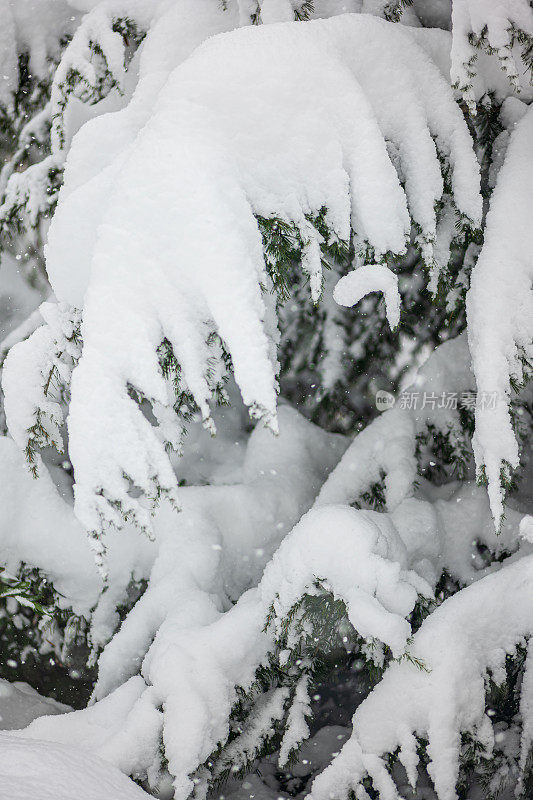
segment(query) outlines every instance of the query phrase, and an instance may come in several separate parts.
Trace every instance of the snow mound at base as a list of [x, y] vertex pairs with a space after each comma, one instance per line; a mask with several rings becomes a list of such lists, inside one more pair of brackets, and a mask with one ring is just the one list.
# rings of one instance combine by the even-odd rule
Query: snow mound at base
[[64, 745], [33, 740], [22, 740], [6, 734], [0, 734], [0, 747], [2, 754], [2, 761], [0, 765], [0, 797], [4, 800], [15, 798], [19, 800], [97, 800], [146, 800], [149, 796], [116, 768], [92, 755]]

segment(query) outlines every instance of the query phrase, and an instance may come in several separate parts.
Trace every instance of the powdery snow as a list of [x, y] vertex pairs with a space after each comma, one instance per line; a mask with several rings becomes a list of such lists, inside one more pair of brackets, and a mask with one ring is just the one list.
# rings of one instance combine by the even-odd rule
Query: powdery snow
[[[367, 794], [357, 783], [368, 773], [385, 800], [398, 798], [383, 756], [398, 749], [411, 784], [418, 766], [415, 735], [429, 738], [430, 771], [440, 800], [454, 800], [461, 732], [471, 732], [490, 750], [494, 732], [483, 710], [486, 669], [501, 677], [505, 655], [532, 633], [530, 520], [509, 508], [499, 537], [492, 528], [486, 491], [469, 483], [433, 487], [417, 476], [416, 437], [433, 426], [458, 443], [461, 433], [457, 410], [395, 408], [383, 414], [348, 445], [345, 439], [320, 431], [287, 407], [276, 408], [276, 320], [256, 216], [277, 217], [298, 227], [304, 244], [302, 266], [316, 302], [323, 285], [318, 233], [310, 220], [323, 209], [336, 237], [372, 247], [374, 258], [404, 252], [413, 221], [436, 288], [439, 269], [448, 260], [457, 211], [477, 226], [481, 220], [479, 171], [466, 124], [449, 88], [449, 34], [401, 27], [361, 14], [301, 24], [290, 23], [298, 4], [285, 0], [231, 3], [227, 11], [207, 0], [161, 3], [72, 1], [88, 14], [68, 48], [54, 84], [49, 116], [66, 100], [60, 85], [72, 68], [95, 84], [91, 40], [99, 39], [119, 88], [86, 116], [69, 96], [65, 113], [54, 118], [53, 155], [24, 178], [14, 175], [7, 186], [9, 202], [33, 188], [30, 219], [38, 219], [48, 166], [61, 165], [72, 139], [60, 201], [51, 229], [46, 261], [59, 303], [42, 305], [44, 324], [11, 351], [5, 366], [6, 413], [13, 438], [24, 449], [36, 419], [44, 423], [49, 440], [61, 446], [64, 403], [43, 388], [52, 369], [72, 388], [68, 438], [76, 479], [76, 515], [60, 496], [46, 471], [33, 482], [13, 441], [0, 437], [0, 493], [5, 511], [0, 528], [1, 558], [15, 574], [22, 566], [38, 568], [61, 594], [58, 604], [90, 619], [93, 647], [103, 649], [93, 705], [81, 711], [41, 717], [17, 734], [1, 735], [0, 781], [17, 797], [61, 800], [147, 796], [116, 770], [141, 778], [157, 792], [163, 775], [162, 742], [177, 799], [207, 787], [200, 767], [229, 736], [229, 716], [241, 690], [251, 688], [257, 668], [275, 656], [282, 623], [304, 596], [326, 591], [343, 602], [354, 630], [367, 641], [387, 646], [395, 658], [381, 683], [356, 711], [353, 736], [313, 785], [314, 799]], [[510, 378], [521, 378], [520, 354], [530, 358], [532, 314], [527, 210], [533, 118], [513, 97], [502, 110], [502, 121], [513, 134], [501, 140], [502, 165], [487, 222], [487, 237], [469, 292], [469, 334], [478, 392], [498, 390], [502, 399], [491, 418], [478, 403], [475, 455], [488, 471], [491, 508], [499, 520], [503, 507], [498, 487], [501, 462], [516, 463], [517, 454], [507, 412]], [[231, 476], [226, 470], [230, 441], [204, 480], [219, 484], [181, 489], [180, 515], [165, 497], [152, 518], [150, 504], [160, 490], [174, 501], [177, 480], [189, 465], [166, 456], [163, 440], [177, 442], [173, 389], [160, 370], [156, 349], [166, 337], [180, 363], [182, 387], [193, 395], [206, 426], [211, 428], [212, 356], [223, 362], [214, 332], [225, 341], [244, 402], [280, 434], [257, 426]], [[244, 728], [223, 753], [227, 764], [243, 765], [276, 721], [288, 713], [280, 763], [309, 735], [307, 675], [300, 677], [293, 696], [285, 685], [264, 694]], [[436, 349], [411, 388], [418, 393], [463, 392], [474, 387], [465, 335]], [[370, 291], [383, 291], [391, 328], [399, 319], [398, 279], [383, 264], [364, 265], [341, 279], [325, 301], [353, 305]], [[508, 21], [529, 32], [531, 14], [520, 0], [498, 0], [486, 35], [518, 89], [508, 44]], [[489, 0], [454, 0], [452, 67], [461, 78], [466, 34], [483, 30]], [[96, 570], [84, 530], [121, 524], [116, 501], [142, 525], [154, 529], [151, 543], [133, 530], [106, 532], [107, 585]], [[411, 642], [409, 617], [419, 597], [430, 599], [444, 570], [464, 588], [428, 617]], [[127, 72], [121, 37], [112, 31], [113, 20], [128, 12], [148, 35]], [[530, 651], [523, 683], [523, 765], [532, 739]], [[384, 481], [386, 513], [350, 509], [373, 484]], [[35, 23], [26, 35], [37, 71], [53, 48]], [[132, 579], [149, 584], [118, 630], [118, 613]], [[470, 102], [491, 86], [501, 98], [506, 91], [486, 69], [466, 95]], [[0, 98], [8, 102], [13, 87], [14, 55], [8, 47]], [[18, 29], [14, 5], [0, 2], [9, 37]], [[478, 544], [509, 557], [485, 567], [479, 560]], [[259, 9], [263, 26], [224, 34]], [[364, 0], [349, 9], [383, 14], [383, 0]], [[450, 166], [452, 194], [445, 196], [438, 155]], [[158, 427], [131, 396], [135, 391], [150, 401]], [[72, 335], [82, 314], [83, 354]], [[27, 689], [0, 686], [1, 698]], [[502, 263], [515, 270], [502, 281]], [[418, 670], [404, 655], [428, 667]]]
[[504, 72], [513, 86], [518, 89], [527, 82], [517, 46], [513, 49], [513, 29], [533, 37], [533, 11], [528, 0], [452, 0], [452, 25], [451, 74], [452, 82], [456, 83], [462, 91], [468, 104], [475, 109], [473, 92], [471, 88], [472, 78], [476, 71], [475, 61], [478, 52], [468, 39], [472, 34], [482, 41], [483, 47], [494, 51]]
[[334, 289], [333, 296], [338, 304], [344, 306], [353, 306], [369, 293], [376, 291], [382, 292], [384, 295], [387, 319], [392, 330], [397, 327], [400, 317], [400, 296], [398, 288], [398, 277], [388, 268], [379, 264], [369, 264], [361, 266], [339, 280]]
[[[150, 498], [159, 488], [173, 497], [175, 481], [160, 439], [126, 391], [130, 385], [154, 403], [167, 407], [173, 402], [157, 364], [156, 348], [166, 336], [181, 366], [181, 378], [207, 419], [212, 390], [205, 376], [213, 351], [205, 341], [216, 330], [231, 354], [236, 381], [251, 412], [276, 425], [276, 332], [270, 300], [259, 288], [269, 284], [255, 215], [278, 216], [299, 226], [305, 241], [313, 239], [307, 216], [327, 207], [327, 221], [337, 236], [347, 239], [351, 225], [379, 254], [404, 251], [411, 218], [419, 224], [429, 250], [436, 230], [434, 203], [443, 194], [442, 180], [434, 140], [451, 165], [455, 205], [477, 225], [481, 219], [478, 168], [465, 122], [442, 75], [407, 30], [369, 16], [355, 15], [309, 23], [250, 27], [210, 39], [171, 73], [154, 103], [151, 117], [135, 136], [146, 117], [133, 115], [143, 98], [154, 98], [162, 77], [150, 78], [150, 31], [143, 49], [137, 91], [124, 111], [99, 118], [83, 127], [72, 143], [59, 204], [50, 231], [46, 263], [57, 298], [83, 308], [83, 355], [73, 374], [69, 426], [70, 453], [76, 472], [76, 513], [89, 530], [99, 530], [105, 521], [118, 522], [108, 503], [118, 502], [148, 528], [150, 516], [130, 494], [132, 484]], [[319, 252], [308, 247], [304, 267], [312, 275], [320, 273]], [[405, 192], [387, 151], [385, 139], [396, 147]], [[79, 235], [74, 242], [68, 233], [75, 223]], [[211, 25], [220, 25], [225, 16], [217, 14]], [[162, 35], [154, 24], [155, 42]], [[100, 392], [90, 391], [97, 379]]]
[[70, 746], [35, 740], [24, 741], [0, 732], [0, 748], [2, 755], [0, 766], [0, 785], [5, 797], [28, 800], [93, 800], [146, 800], [149, 796], [115, 767], [88, 753]]
[[[425, 665], [425, 671], [406, 661], [390, 665], [380, 683], [358, 708], [354, 716], [352, 736], [332, 763], [314, 782], [311, 793], [312, 800], [325, 800], [345, 796], [369, 773], [385, 800], [396, 800], [399, 796], [381, 755], [393, 752], [400, 746], [400, 760], [406, 768], [411, 783], [416, 783], [417, 745], [413, 734], [429, 739], [428, 753], [431, 759], [428, 770], [440, 800], [457, 800], [456, 787], [462, 731], [472, 733], [491, 752], [494, 736], [490, 719], [485, 713], [485, 677], [489, 668], [497, 681], [503, 679], [506, 654], [513, 653], [518, 643], [533, 633], [530, 593], [523, 590], [530, 583], [533, 556], [529, 555], [497, 573], [486, 577], [447, 600], [428, 617], [414, 636], [411, 653]], [[531, 721], [528, 714], [524, 744], [527, 748]], [[522, 709], [529, 711], [524, 701]]]
[[70, 33], [79, 19], [71, 4], [63, 0], [41, 0], [37, 3], [33, 0], [0, 0], [0, 17], [2, 21], [0, 32], [0, 103], [10, 108], [19, 83], [18, 56], [19, 52], [27, 52], [29, 56], [29, 72], [37, 78], [46, 79], [50, 72], [49, 59], [58, 60], [60, 53], [60, 40], [62, 36]]
[[501, 469], [507, 464], [514, 468], [519, 464], [519, 455], [510, 415], [511, 381], [522, 382], [532, 361], [533, 297], [531, 289], [533, 278], [533, 230], [531, 224], [533, 209], [531, 190], [533, 178], [533, 109], [529, 108], [511, 134], [504, 163], [500, 170], [487, 217], [483, 249], [473, 270], [467, 300], [468, 335], [477, 387], [476, 428], [473, 444], [478, 470], [483, 466], [489, 483], [489, 495], [496, 524], [501, 520], [503, 499], [500, 484]]
[[70, 710], [70, 707], [51, 699], [42, 696], [26, 683], [17, 681], [12, 683], [0, 678], [0, 730], [7, 730], [25, 728], [35, 719], [44, 715], [62, 714]]

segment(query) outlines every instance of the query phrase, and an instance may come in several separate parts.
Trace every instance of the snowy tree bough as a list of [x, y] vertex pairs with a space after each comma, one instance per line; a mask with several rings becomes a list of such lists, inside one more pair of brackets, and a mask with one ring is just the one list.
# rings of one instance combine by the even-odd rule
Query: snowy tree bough
[[[50, 56], [37, 114], [28, 122], [9, 105], [16, 89], [13, 51], [4, 108], [17, 125], [18, 144], [2, 173], [1, 233], [14, 245], [29, 229], [47, 236], [46, 270], [55, 298], [41, 306], [42, 326], [23, 325], [3, 370], [8, 429], [37, 479], [29, 480], [10, 438], [0, 440], [8, 509], [0, 527], [0, 560], [20, 579], [31, 570], [54, 585], [54, 600], [86, 626], [98, 670], [92, 705], [78, 712], [37, 720], [17, 737], [78, 745], [103, 757], [161, 797], [201, 797], [273, 752], [284, 769], [311, 733], [315, 691], [328, 653], [337, 651], [375, 677], [376, 687], [355, 713], [352, 737], [308, 789], [314, 798], [396, 799], [428, 773], [439, 800], [455, 800], [465, 774], [488, 772], [495, 793], [502, 778], [524, 793], [530, 769], [530, 542], [517, 495], [504, 507], [501, 472], [519, 461], [508, 409], [513, 390], [528, 377], [531, 343], [528, 206], [531, 160], [530, 93], [511, 62], [529, 64], [531, 9], [523, 1], [454, 0], [450, 33], [418, 28], [417, 3], [353, 0], [344, 16], [335, 2], [178, 0], [153, 3], [142, 0], [72, 0], [77, 13], [43, 28], [43, 38], [16, 37]], [[402, 297], [420, 296], [425, 283], [434, 299], [448, 305], [443, 317], [429, 317], [434, 343], [445, 339], [392, 407], [349, 441], [312, 425], [277, 399], [289, 371], [296, 385], [309, 366], [301, 328], [312, 329], [314, 353], [323, 348], [320, 393], [337, 382], [347, 358], [383, 356], [367, 333], [384, 310], [368, 293], [384, 292], [387, 321], [404, 336]], [[51, 484], [60, 472], [50, 447], [67, 452], [73, 469], [74, 513]], [[506, 686], [514, 700], [496, 721], [486, 714], [495, 685]], [[258, 425], [250, 435], [231, 422], [238, 394]], [[204, 454], [217, 451], [197, 425], [223, 438], [221, 464], [206, 466]], [[474, 440], [472, 404], [448, 404], [448, 395], [470, 399], [478, 391]], [[186, 427], [202, 453], [192, 470]], [[404, 355], [396, 353], [389, 371], [399, 385]], [[475, 463], [489, 480], [489, 491], [474, 485]], [[84, 531], [89, 531], [105, 580], [95, 568]], [[501, 724], [520, 747], [500, 747]], [[497, 390], [497, 408], [485, 408], [482, 397]], [[494, 188], [485, 225], [481, 198]], [[13, 31], [23, 17], [5, 4]], [[468, 289], [468, 332], [464, 329], [464, 296]], [[529, 425], [527, 386], [520, 397]], [[421, 409], [408, 398], [434, 398]], [[442, 323], [452, 310], [458, 316], [447, 330]], [[49, 510], [45, 523], [38, 522], [40, 506]], [[508, 209], [522, 205], [510, 224]]]
[[[207, 421], [217, 379], [209, 381], [210, 364], [223, 362], [208, 342], [217, 332], [230, 356], [235, 377], [251, 413], [274, 425], [276, 401], [276, 331], [273, 302], [259, 287], [270, 286], [255, 216], [283, 219], [301, 233], [303, 267], [316, 300], [321, 288], [320, 234], [309, 218], [326, 208], [325, 226], [338, 241], [347, 241], [353, 228], [360, 243], [377, 257], [404, 252], [412, 221], [420, 228], [419, 240], [429, 260], [437, 229], [435, 206], [445, 192], [438, 154], [449, 164], [453, 203], [474, 226], [480, 223], [478, 172], [467, 127], [440, 72], [407, 31], [372, 18], [356, 17], [303, 25], [243, 29], [207, 42], [171, 74], [156, 103], [152, 119], [106, 168], [87, 174], [87, 156], [110, 124], [116, 133], [127, 110], [89, 122], [74, 141], [60, 202], [51, 225], [47, 253], [48, 272], [58, 300], [83, 309], [83, 351], [72, 377], [68, 444], [76, 475], [76, 511], [89, 530], [100, 531], [107, 522], [117, 523], [117, 508], [148, 528], [149, 516], [130, 491], [133, 486], [149, 497], [174, 494], [175, 480], [156, 429], [144, 417], [126, 391], [129, 386], [152, 404], [157, 418], [176, 400], [157, 363], [157, 346], [166, 337], [180, 366], [180, 380]], [[392, 60], [406, 63], [393, 87], [385, 58], [371, 76], [363, 67], [381, 41]], [[85, 229], [78, 239], [83, 248], [74, 254], [63, 233], [81, 213]], [[278, 63], [267, 84], [260, 80], [274, 46]], [[124, 270], [136, 270], [135, 292], [124, 291]], [[154, 190], [139, 205], [138, 190], [150, 179]], [[399, 103], [412, 108], [412, 115], [402, 121], [394, 106]], [[385, 146], [394, 147], [403, 185]], [[158, 141], [159, 167], [149, 155], [155, 137]], [[14, 347], [5, 371], [7, 382], [18, 352]], [[123, 419], [119, 430], [109, 430], [113, 417]], [[89, 389], [98, 373], [99, 395]], [[120, 308], [113, 286], [122, 285]], [[290, 86], [299, 87], [297, 109]], [[69, 266], [74, 257], [78, 266], [75, 279]], [[91, 441], [83, 434], [91, 417]], [[143, 223], [134, 216], [142, 209]], [[107, 343], [114, 342], [112, 359]]]

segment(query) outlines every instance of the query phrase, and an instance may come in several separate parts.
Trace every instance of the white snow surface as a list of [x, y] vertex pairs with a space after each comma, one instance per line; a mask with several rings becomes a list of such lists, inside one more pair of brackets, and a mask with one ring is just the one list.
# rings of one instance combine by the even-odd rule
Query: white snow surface
[[[152, 788], [161, 780], [160, 743], [162, 737], [177, 798], [187, 798], [192, 788], [191, 775], [227, 735], [228, 717], [239, 686], [246, 688], [273, 647], [277, 626], [304, 593], [314, 593], [316, 579], [346, 605], [350, 621], [361, 636], [385, 643], [400, 657], [405, 650], [429, 663], [438, 658], [448, 627], [413, 650], [407, 618], [419, 594], [429, 597], [443, 568], [462, 584], [481, 585], [494, 569], [504, 576], [528, 560], [522, 558], [531, 546], [518, 536], [522, 515], [508, 509], [502, 534], [497, 536], [492, 525], [486, 491], [477, 486], [452, 484], [436, 489], [423, 482], [415, 492], [414, 431], [423, 422], [401, 408], [386, 412], [356, 438], [339, 465], [347, 441], [317, 429], [285, 405], [279, 411], [280, 432], [278, 438], [259, 425], [248, 441], [239, 484], [183, 488], [181, 514], [164, 502], [154, 518], [155, 542], [134, 551], [131, 530], [111, 535], [109, 585], [92, 616], [92, 639], [103, 646], [94, 705], [85, 710], [37, 719], [16, 737], [69, 744], [107, 760], [127, 774], [145, 776]], [[2, 552], [11, 552], [12, 571], [22, 559], [49, 574], [69, 604], [78, 600], [78, 610], [89, 615], [102, 587], [81, 527], [66, 504], [56, 495], [46, 474], [34, 482], [25, 471], [15, 443], [4, 438], [6, 478], [1, 484], [10, 500], [20, 491], [24, 495], [3, 529]], [[464, 336], [440, 347], [423, 368], [418, 385], [437, 391], [455, 374], [455, 386], [468, 386], [472, 379]], [[398, 672], [408, 695], [418, 697], [419, 717], [408, 717], [413, 730], [423, 729], [434, 698], [415, 667], [415, 679], [403, 661]], [[347, 505], [384, 469], [388, 514], [355, 510]], [[148, 578], [148, 587], [116, 633], [113, 613], [132, 575]], [[284, 752], [305, 735], [306, 694], [303, 683], [293, 708]], [[476, 561], [476, 542], [516, 553], [510, 559], [489, 569]], [[34, 548], [43, 523], [31, 514], [45, 507], [55, 509], [41, 551]], [[316, 783], [336, 793], [344, 756]], [[449, 723], [437, 717], [434, 736], [450, 734], [463, 724], [463, 716]], [[380, 737], [391, 734], [376, 752], [384, 752], [394, 737], [380, 715], [374, 721]], [[367, 437], [368, 441], [369, 463], [358, 461], [354, 448]], [[453, 768], [452, 759], [441, 769], [445, 787]], [[274, 608], [274, 622], [266, 633], [263, 628], [269, 609]], [[329, 472], [319, 503], [306, 514]], [[364, 764], [378, 770], [379, 760], [364, 757]], [[359, 760], [349, 761], [355, 777], [362, 768]], [[412, 739], [402, 733], [406, 753]], [[361, 737], [372, 735], [361, 722]], [[491, 613], [495, 626], [503, 617]], [[269, 707], [273, 715], [281, 697]], [[465, 637], [471, 633], [460, 618]], [[389, 714], [390, 699], [381, 701]]]
[[340, 279], [334, 288], [333, 297], [338, 304], [344, 306], [353, 306], [369, 293], [379, 290], [384, 295], [387, 319], [392, 330], [397, 327], [400, 317], [400, 296], [398, 288], [398, 277], [389, 269], [383, 265], [377, 264], [369, 264], [361, 266]]
[[46, 469], [42, 470], [38, 480], [32, 477], [15, 442], [7, 437], [0, 437], [0, 498], [3, 511], [0, 523], [0, 544], [1, 560], [10, 574], [16, 575], [22, 564], [39, 569], [59, 593], [57, 599], [58, 605], [90, 620], [92, 609], [96, 606], [95, 614], [105, 632], [99, 634], [105, 639], [111, 635], [118, 622], [115, 604], [119, 604], [125, 599], [127, 587], [132, 577], [139, 579], [148, 575], [154, 557], [153, 548], [146, 539], [131, 528], [121, 536], [110, 534], [108, 556], [110, 586], [108, 592], [101, 594], [103, 588], [85, 532], [73, 513], [71, 505], [60, 495]]
[[[231, 23], [231, 15], [216, 13], [212, 4], [196, 3], [194, 15], [184, 0], [154, 24], [141, 51], [138, 86], [125, 110], [92, 119], [75, 135], [67, 161], [64, 185], [49, 233], [47, 267], [57, 299], [83, 309], [83, 355], [73, 374], [69, 426], [70, 453], [76, 472], [76, 513], [89, 530], [98, 530], [112, 515], [105, 501], [119, 501], [149, 525], [149, 518], [129, 493], [129, 481], [150, 497], [157, 486], [175, 496], [175, 481], [160, 439], [126, 391], [129, 384], [160, 406], [170, 406], [169, 390], [160, 373], [155, 351], [164, 336], [170, 341], [182, 368], [182, 378], [205, 417], [209, 415], [210, 390], [205, 376], [212, 351], [205, 343], [209, 331], [217, 331], [231, 354], [236, 380], [247, 407], [276, 426], [276, 331], [269, 296], [261, 292], [260, 284], [268, 285], [256, 215], [278, 216], [297, 225], [310, 243], [304, 259], [310, 274], [321, 271], [316, 236], [305, 216], [326, 207], [328, 224], [339, 237], [348, 238], [350, 226], [379, 253], [404, 251], [411, 218], [419, 224], [430, 248], [436, 229], [434, 205], [444, 190], [433, 136], [450, 165], [456, 207], [478, 225], [481, 211], [478, 169], [467, 128], [445, 79], [409, 30], [366, 15], [348, 15], [320, 21], [249, 27], [211, 38], [180, 64], [199, 37]], [[389, 156], [385, 139], [396, 148], [405, 190]], [[179, 21], [181, 25], [173, 59], [165, 55]], [[97, 379], [100, 392], [91, 391]]]
[[9, 735], [0, 733], [0, 750], [2, 754], [0, 765], [0, 797], [4, 800], [65, 800], [133, 800], [146, 800], [151, 797], [115, 767], [91, 754], [71, 746], [35, 740], [24, 741]]
[[[153, 787], [160, 779], [160, 740], [162, 736], [177, 798], [186, 798], [192, 789], [191, 775], [227, 735], [228, 714], [236, 698], [235, 686], [249, 687], [256, 669], [273, 647], [277, 626], [304, 593], [314, 593], [317, 577], [334, 596], [345, 602], [352, 625], [362, 636], [386, 643], [400, 657], [408, 644], [411, 629], [406, 620], [419, 594], [429, 597], [443, 568], [464, 584], [479, 581], [490, 572], [474, 561], [476, 540], [495, 550], [500, 546], [511, 551], [529, 546], [517, 536], [522, 515], [509, 510], [502, 540], [492, 526], [486, 492], [481, 487], [454, 484], [435, 490], [424, 483], [415, 497], [409, 484], [389, 485], [390, 514], [354, 510], [347, 505], [318, 505], [302, 517], [347, 444], [343, 439], [320, 431], [287, 407], [281, 407], [279, 437], [259, 426], [250, 438], [243, 468], [243, 483], [230, 486], [185, 487], [182, 491], [183, 511], [178, 515], [164, 502], [155, 519], [157, 553], [146, 590], [102, 654], [94, 705], [85, 710], [36, 720], [19, 737], [71, 744], [101, 756], [128, 774], [145, 775]], [[302, 686], [285, 747], [305, 735], [305, 694]], [[95, 639], [104, 643], [113, 631], [99, 622], [98, 609], [92, 622]], [[408, 412], [399, 410], [396, 424], [384, 413], [380, 419], [393, 431], [402, 429], [398, 421]], [[401, 465], [405, 449], [391, 447], [391, 461], [384, 467], [394, 474], [393, 453]], [[272, 629], [264, 633], [263, 626], [271, 606], [275, 615]], [[427, 365], [426, 374], [436, 380], [437, 366]], [[131, 541], [125, 533], [116, 535], [119, 541]], [[434, 657], [433, 651], [422, 650], [425, 659]], [[507, 573], [506, 564], [493, 567]]]
[[[304, 254], [310, 275], [320, 276], [316, 240], [306, 216], [327, 207], [329, 225], [343, 239], [352, 228], [380, 254], [403, 251], [412, 220], [422, 228], [427, 247], [446, 250], [446, 231], [439, 233], [433, 207], [444, 191], [433, 138], [451, 165], [454, 205], [477, 225], [480, 220], [479, 173], [466, 127], [448, 85], [450, 35], [389, 25], [372, 16], [351, 15], [303, 24], [289, 23], [292, 2], [263, 0], [262, 26], [223, 34], [250, 15], [248, 2], [232, 3], [227, 13], [208, 0], [181, 0], [162, 4], [136, 3], [137, 16], [150, 31], [137, 56], [124, 101], [106, 100], [74, 136], [47, 252], [48, 269], [61, 307], [44, 309], [47, 324], [14, 348], [6, 364], [4, 381], [11, 434], [23, 446], [36, 411], [50, 401], [42, 392], [43, 369], [55, 346], [53, 317], [73, 306], [83, 310], [84, 353], [71, 381], [70, 452], [76, 471], [76, 518], [45, 470], [33, 481], [13, 440], [0, 437], [0, 551], [10, 571], [34, 565], [54, 583], [63, 606], [90, 619], [93, 644], [104, 648], [93, 705], [86, 710], [35, 719], [24, 731], [1, 736], [0, 786], [22, 799], [86, 800], [147, 796], [117, 771], [143, 777], [155, 788], [161, 776], [161, 738], [178, 798], [185, 800], [193, 787], [191, 776], [228, 734], [228, 717], [239, 686], [246, 688], [273, 647], [277, 624], [317, 580], [345, 603], [352, 626], [365, 638], [380, 640], [399, 658], [408, 651], [432, 671], [422, 672], [406, 660], [394, 664], [355, 715], [353, 736], [312, 788], [315, 800], [340, 796], [368, 772], [386, 800], [398, 798], [380, 756], [401, 746], [401, 760], [413, 781], [417, 764], [415, 733], [430, 738], [430, 772], [441, 800], [454, 800], [461, 730], [473, 731], [490, 747], [493, 732], [483, 710], [486, 667], [497, 673], [518, 641], [533, 634], [528, 588], [532, 564], [522, 514], [508, 508], [500, 537], [492, 529], [487, 492], [472, 484], [416, 487], [415, 436], [429, 424], [459, 432], [456, 411], [394, 409], [383, 414], [351, 443], [315, 428], [288, 407], [279, 408], [279, 436], [258, 426], [248, 440], [226, 441], [205, 467], [208, 485], [181, 488], [179, 514], [164, 500], [153, 518], [153, 543], [131, 529], [107, 534], [108, 585], [105, 592], [84, 533], [105, 513], [94, 493], [130, 502], [124, 471], [148, 495], [155, 479], [174, 493], [176, 476], [153, 429], [126, 392], [129, 384], [166, 409], [172, 403], [154, 353], [163, 336], [173, 343], [186, 384], [207, 418], [211, 393], [204, 374], [210, 353], [205, 337], [217, 330], [232, 353], [238, 387], [250, 409], [272, 419], [276, 415], [274, 310], [258, 284], [268, 284], [255, 214], [279, 216], [298, 225], [310, 244]], [[499, 390], [503, 399], [494, 412], [478, 406], [475, 453], [489, 474], [492, 511], [500, 516], [499, 465], [517, 458], [507, 411], [509, 376], [520, 377], [519, 347], [530, 357], [531, 297], [528, 221], [533, 116], [507, 105], [510, 142], [489, 212], [486, 241], [469, 293], [469, 335], [478, 392]], [[411, 387], [417, 391], [467, 391], [475, 385], [465, 335], [437, 349]], [[125, 72], [118, 38], [108, 37], [111, 18], [134, 4], [73, 0], [72, 7], [91, 12], [65, 63], [87, 65], [87, 35], [104, 32], [116, 73]], [[400, 312], [395, 277], [379, 264], [347, 276], [337, 285], [336, 298], [351, 304], [371, 289], [386, 290], [391, 323]], [[443, 568], [465, 588], [429, 616], [410, 645], [409, 615], [419, 595], [430, 597]], [[505, 27], [509, 19], [526, 31], [530, 19], [521, 0], [496, 0], [488, 41], [506, 51]], [[481, 30], [489, 0], [454, 0], [454, 36]], [[309, 734], [304, 717], [309, 699], [302, 681], [281, 755]], [[348, 506], [384, 474], [387, 513], [359, 511]], [[120, 628], [117, 611], [133, 578], [149, 585]], [[513, 555], [487, 569], [478, 561], [477, 544]], [[523, 761], [532, 738], [531, 703], [523, 694]], [[481, 67], [472, 90], [477, 98], [490, 84], [505, 97], [501, 76], [491, 84]], [[468, 51], [456, 42], [451, 61], [459, 75]], [[381, 13], [382, 1], [349, 4], [349, 10]], [[0, 37], [14, 36], [16, 17], [5, 2], [7, 24]], [[236, 447], [246, 451], [230, 475], [226, 469]], [[276, 694], [264, 714], [279, 714], [284, 698]], [[530, 651], [524, 681], [525, 693], [532, 684]], [[33, 59], [48, 46], [43, 27]], [[262, 629], [270, 607], [276, 612], [271, 630]], [[13, 53], [7, 49], [6, 75], [13, 75]], [[498, 52], [512, 78], [508, 52]], [[69, 138], [79, 126], [72, 111]]]
[[469, 42], [469, 34], [480, 36], [483, 32], [487, 38], [484, 46], [493, 49], [504, 73], [515, 88], [520, 90], [522, 86], [527, 85], [527, 73], [521, 61], [519, 47], [512, 48], [512, 27], [533, 37], [533, 10], [528, 0], [452, 0], [452, 19], [451, 78], [463, 91], [466, 100], [470, 106], [474, 107], [474, 93], [471, 88], [472, 82], [472, 74], [476, 72], [475, 58], [479, 51]]
[[60, 52], [60, 40], [62, 35], [70, 33], [79, 19], [79, 15], [73, 10], [73, 5], [65, 0], [0, 0], [0, 16], [2, 23], [0, 30], [0, 103], [10, 109], [13, 101], [13, 93], [17, 90], [19, 78], [18, 65], [18, 53], [28, 52], [30, 73], [39, 78], [47, 79], [50, 69], [48, 59], [58, 59]]
[[72, 709], [68, 706], [41, 695], [27, 683], [17, 681], [12, 683], [0, 678], [0, 730], [7, 730], [23, 728], [27, 726], [35, 719], [40, 716], [47, 715], [62, 714]]
[[473, 444], [478, 469], [483, 465], [488, 479], [491, 505], [496, 522], [501, 520], [503, 498], [500, 486], [500, 472], [504, 462], [516, 468], [519, 462], [519, 454], [509, 411], [511, 380], [521, 383], [524, 378], [524, 360], [530, 363], [533, 358], [532, 330], [533, 326], [533, 230], [531, 224], [533, 209], [531, 190], [533, 178], [533, 108], [530, 107], [512, 129], [504, 163], [500, 170], [490, 203], [482, 251], [473, 270], [467, 300], [468, 336], [477, 388], [476, 426]]
[[[345, 796], [366, 774], [370, 774], [385, 800], [397, 800], [399, 796], [380, 755], [400, 749], [400, 759], [406, 768], [410, 782], [416, 783], [416, 734], [429, 740], [428, 752], [431, 760], [428, 769], [440, 800], [455, 800], [461, 732], [469, 731], [485, 744], [490, 754], [494, 740], [492, 724], [485, 712], [485, 676], [489, 668], [497, 681], [504, 676], [505, 654], [514, 652], [516, 645], [533, 632], [531, 595], [525, 587], [530, 584], [533, 556], [529, 555], [497, 572], [487, 576], [447, 600], [426, 619], [414, 637], [411, 653], [425, 665], [425, 671], [406, 661], [390, 665], [380, 683], [362, 703], [354, 715], [352, 736], [332, 763], [314, 782], [310, 797], [316, 800]], [[527, 749], [531, 729], [529, 716], [524, 745]]]
[[[401, 502], [412, 496], [417, 478], [417, 463], [415, 455], [416, 435], [423, 432], [429, 423], [449, 435], [461, 437], [461, 430], [457, 409], [438, 408], [436, 399], [433, 404], [418, 402], [411, 407], [402, 407], [401, 403], [383, 413], [357, 435], [321, 489], [316, 504], [321, 505], [333, 503], [353, 503], [384, 475], [385, 500], [388, 511], [394, 511]], [[419, 370], [412, 385], [405, 390], [405, 394], [415, 396], [418, 400], [424, 395], [437, 398], [448, 392], [460, 394], [472, 390], [474, 381], [466, 335], [444, 343], [434, 350], [426, 362]]]

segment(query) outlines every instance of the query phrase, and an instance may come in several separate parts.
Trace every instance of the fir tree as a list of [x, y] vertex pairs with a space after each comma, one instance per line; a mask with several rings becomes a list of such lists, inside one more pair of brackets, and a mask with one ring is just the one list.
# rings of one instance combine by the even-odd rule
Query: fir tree
[[[23, 734], [29, 749], [35, 739], [71, 744], [102, 757], [158, 798], [238, 797], [248, 781], [266, 796], [311, 796], [312, 800], [427, 797], [454, 800], [480, 788], [485, 797], [530, 796], [533, 731], [530, 470], [533, 242], [531, 238], [533, 9], [527, 0], [454, 0], [448, 18], [443, 3], [313, 0], [117, 0], [27, 3], [6, 0], [0, 47], [5, 78], [0, 90], [0, 247], [6, 276], [21, 270], [28, 283], [1, 347], [4, 429], [0, 442], [0, 473], [5, 502], [0, 525], [0, 670], [7, 681], [25, 678], [41, 691], [81, 710], [36, 719]], [[324, 722], [328, 696], [336, 698], [337, 730]], [[33, 780], [44, 767], [35, 755]]]

